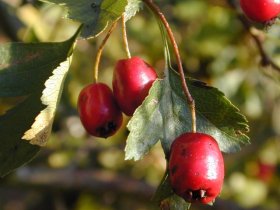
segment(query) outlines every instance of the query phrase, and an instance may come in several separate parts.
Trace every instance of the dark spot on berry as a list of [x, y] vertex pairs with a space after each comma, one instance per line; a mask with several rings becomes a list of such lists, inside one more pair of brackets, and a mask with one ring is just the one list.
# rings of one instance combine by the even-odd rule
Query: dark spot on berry
[[181, 156], [185, 157], [187, 154], [187, 150], [185, 148], [181, 150]]
[[88, 97], [86, 96], [88, 95], [82, 95], [81, 102], [86, 102]]
[[192, 201], [193, 195], [192, 191], [188, 190], [187, 190], [182, 197], [187, 201]]
[[184, 194], [183, 196], [185, 200], [190, 201], [196, 201], [201, 200], [201, 199], [206, 197], [206, 191], [201, 189], [197, 190], [187, 190]]
[[176, 165], [172, 167], [171, 170], [171, 174], [175, 174], [178, 168], [178, 166]]
[[99, 136], [103, 137], [107, 137], [111, 135], [109, 134], [111, 134], [117, 129], [117, 125], [113, 122], [109, 122], [103, 126], [96, 129], [96, 131], [99, 135]]
[[108, 125], [109, 128], [115, 130], [116, 128], [116, 124], [113, 122], [109, 122]]
[[204, 190], [203, 190], [199, 189], [201, 190], [196, 190], [192, 192], [193, 195], [192, 196], [193, 200], [199, 200], [205, 197], [205, 195], [206, 191]]

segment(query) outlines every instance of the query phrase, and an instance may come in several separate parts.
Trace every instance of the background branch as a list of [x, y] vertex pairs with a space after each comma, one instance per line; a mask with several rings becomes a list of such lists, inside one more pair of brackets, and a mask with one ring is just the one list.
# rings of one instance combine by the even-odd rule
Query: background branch
[[[106, 170], [90, 170], [88, 169], [84, 170], [67, 168], [69, 169], [55, 169], [43, 168], [21, 167], [16, 173], [11, 182], [7, 180], [0, 185], [0, 195], [1, 193], [1, 189], [8, 187], [11, 189], [25, 189], [27, 188], [54, 192], [73, 191], [79, 190], [99, 194], [110, 192], [120, 195], [125, 195], [129, 197], [137, 197], [138, 201], [142, 200], [144, 203], [151, 199], [156, 189], [155, 187], [150, 185], [145, 182], [128, 177]], [[215, 203], [215, 208], [222, 210], [256, 210], [256, 208], [249, 208], [247, 209], [243, 208], [231, 200], [226, 200], [218, 198]], [[195, 208], [197, 210], [211, 210], [213, 207], [196, 203]]]
[[[261, 57], [261, 65], [265, 67], [270, 66], [275, 70], [279, 72], [280, 72], [280, 68], [269, 56], [265, 51], [263, 46], [262, 39], [263, 38], [259, 32], [258, 34], [258, 31], [251, 23], [243, 14], [237, 14], [238, 18], [242, 24], [244, 28], [250, 35], [253, 39], [256, 44], [257, 47]], [[231, 0], [227, 0], [228, 4], [235, 10], [237, 11], [237, 6], [235, 2]]]
[[20, 41], [20, 40], [17, 35], [18, 31], [22, 26], [23, 28], [23, 24], [11, 11], [15, 10], [12, 8], [7, 4], [4, 2], [0, 1], [0, 28], [11, 41], [16, 42]]
[[152, 186], [144, 182], [121, 175], [111, 172], [113, 171], [102, 170], [96, 169], [98, 170], [60, 169], [52, 170], [44, 168], [38, 168], [22, 167], [17, 171], [16, 176], [14, 181], [13, 179], [12, 185], [19, 186], [32, 187], [53, 189], [76, 190], [84, 190], [99, 193], [111, 191], [134, 196], [139, 196], [137, 197], [146, 200], [151, 198], [155, 191], [155, 187]]

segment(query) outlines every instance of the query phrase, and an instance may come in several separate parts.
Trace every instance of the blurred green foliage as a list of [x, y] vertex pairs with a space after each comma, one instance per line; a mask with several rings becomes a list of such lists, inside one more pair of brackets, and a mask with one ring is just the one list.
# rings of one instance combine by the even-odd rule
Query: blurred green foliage
[[[252, 143], [244, 148], [238, 153], [225, 155], [226, 169], [226, 177], [222, 194], [213, 207], [194, 205], [191, 209], [253, 209], [278, 210], [280, 206], [280, 88], [280, 74], [269, 67], [265, 68], [259, 65], [260, 57], [255, 44], [239, 22], [234, 11], [222, 0], [166, 0], [157, 1], [173, 28], [181, 51], [184, 67], [189, 75], [219, 88], [247, 116], [251, 129], [249, 134]], [[72, 64], [66, 83], [54, 125], [52, 135], [47, 147], [29, 164], [20, 168], [0, 181], [0, 210], [33, 210], [37, 209], [70, 210], [118, 210], [125, 209], [146, 210], [159, 209], [150, 200], [156, 187], [161, 179], [165, 169], [165, 159], [160, 145], [156, 146], [148, 156], [139, 162], [124, 161], [124, 147], [128, 131], [125, 126], [114, 136], [106, 140], [88, 136], [81, 125], [77, 114], [76, 103], [79, 92], [85, 85], [92, 82], [94, 57], [104, 34], [95, 39], [77, 41]], [[19, 40], [29, 42], [61, 41], [71, 36], [78, 24], [61, 18], [64, 12], [60, 7], [47, 5], [36, 1], [0, 0], [0, 43]], [[129, 42], [132, 54], [140, 56], [155, 67], [161, 75], [164, 65], [163, 46], [156, 21], [146, 8], [127, 23]], [[124, 58], [125, 54], [121, 37], [121, 28], [117, 27], [105, 48], [100, 67], [100, 80], [111, 85], [112, 73], [116, 60]], [[280, 21], [262, 33], [266, 38], [263, 44], [267, 53], [276, 63], [280, 64]], [[23, 99], [0, 99], [0, 114]]]

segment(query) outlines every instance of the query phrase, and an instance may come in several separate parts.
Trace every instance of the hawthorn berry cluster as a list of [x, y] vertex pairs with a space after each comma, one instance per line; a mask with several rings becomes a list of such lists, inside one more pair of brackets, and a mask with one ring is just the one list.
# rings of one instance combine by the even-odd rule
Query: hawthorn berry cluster
[[[113, 72], [112, 91], [107, 84], [96, 82], [85, 87], [80, 93], [78, 100], [78, 110], [82, 124], [89, 134], [98, 137], [106, 138], [115, 134], [122, 124], [123, 118], [123, 113], [131, 117], [135, 111], [142, 103], [147, 96], [153, 83], [157, 78], [156, 70], [139, 57], [132, 57], [128, 56], [128, 59], [119, 60], [116, 64]], [[224, 177], [224, 162], [223, 157], [216, 140], [212, 137], [206, 134], [196, 132], [195, 121], [192, 117], [192, 122], [194, 125], [192, 132], [188, 132], [181, 135], [174, 140], [172, 144], [167, 158], [169, 179], [174, 193], [191, 203], [197, 202], [205, 204], [213, 203], [215, 199], [220, 193], [222, 188]], [[158, 11], [151, 1], [145, 1], [154, 11]], [[160, 16], [168, 30], [170, 29], [163, 16]], [[188, 102], [193, 100], [190, 95]], [[183, 73], [181, 76], [185, 82]], [[179, 61], [181, 57], [177, 56]], [[169, 34], [173, 33], [169, 30]], [[127, 48], [129, 44], [125, 44]]]
[[139, 105], [140, 105], [148, 94], [150, 88], [157, 77], [156, 71], [152, 67], [139, 57], [133, 57], [127, 59], [119, 60], [116, 65], [114, 70], [112, 83], [113, 91], [104, 83], [96, 83], [86, 86], [80, 93], [78, 100], [78, 110], [82, 124], [88, 133], [94, 136], [99, 137], [106, 138], [115, 134], [122, 124], [123, 118], [122, 112], [130, 117]]
[[[112, 80], [113, 92], [105, 83], [97, 83], [86, 86], [81, 92], [78, 99], [78, 109], [82, 123], [87, 131], [94, 136], [106, 138], [114, 134], [120, 127], [122, 123], [122, 112], [130, 117], [148, 94], [150, 88], [157, 77], [156, 71], [148, 64], [139, 57], [133, 57], [128, 59], [119, 60], [116, 65], [113, 74], [113, 82]], [[171, 148], [169, 162], [169, 171], [171, 184], [174, 192], [189, 202], [211, 203], [221, 192], [224, 176], [224, 163], [222, 154], [215, 139], [207, 134], [199, 133], [184, 133], [173, 141]]]
[[277, 17], [280, 13], [280, 1], [278, 0], [240, 0], [240, 4], [241, 8], [246, 16], [253, 21], [267, 24], [265, 23], [273, 22]]

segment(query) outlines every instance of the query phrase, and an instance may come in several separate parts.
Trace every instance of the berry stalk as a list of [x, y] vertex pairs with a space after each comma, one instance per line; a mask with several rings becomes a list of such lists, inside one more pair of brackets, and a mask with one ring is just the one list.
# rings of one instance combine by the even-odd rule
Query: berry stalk
[[171, 43], [172, 44], [175, 55], [179, 73], [181, 80], [181, 84], [189, 106], [191, 112], [192, 122], [192, 132], [195, 133], [196, 131], [196, 118], [195, 105], [195, 101], [192, 96], [188, 88], [185, 78], [185, 76], [182, 64], [180, 53], [173, 33], [171, 28], [170, 27], [168, 22], [158, 6], [151, 0], [143, 0], [143, 1], [152, 11], [155, 15], [159, 17], [159, 18], [163, 24], [166, 30]]
[[108, 31], [104, 39], [103, 39], [101, 44], [98, 49], [95, 60], [94, 68], [93, 73], [94, 71], [94, 83], [97, 83], [98, 79], [98, 75], [99, 69], [100, 60], [102, 53], [107, 41], [115, 28], [117, 24], [117, 21], [115, 21], [111, 26]]
[[131, 59], [129, 58], [131, 58], [131, 54], [129, 48], [126, 29], [125, 17], [123, 13], [122, 18], [122, 30], [123, 40], [127, 56], [127, 58]]

